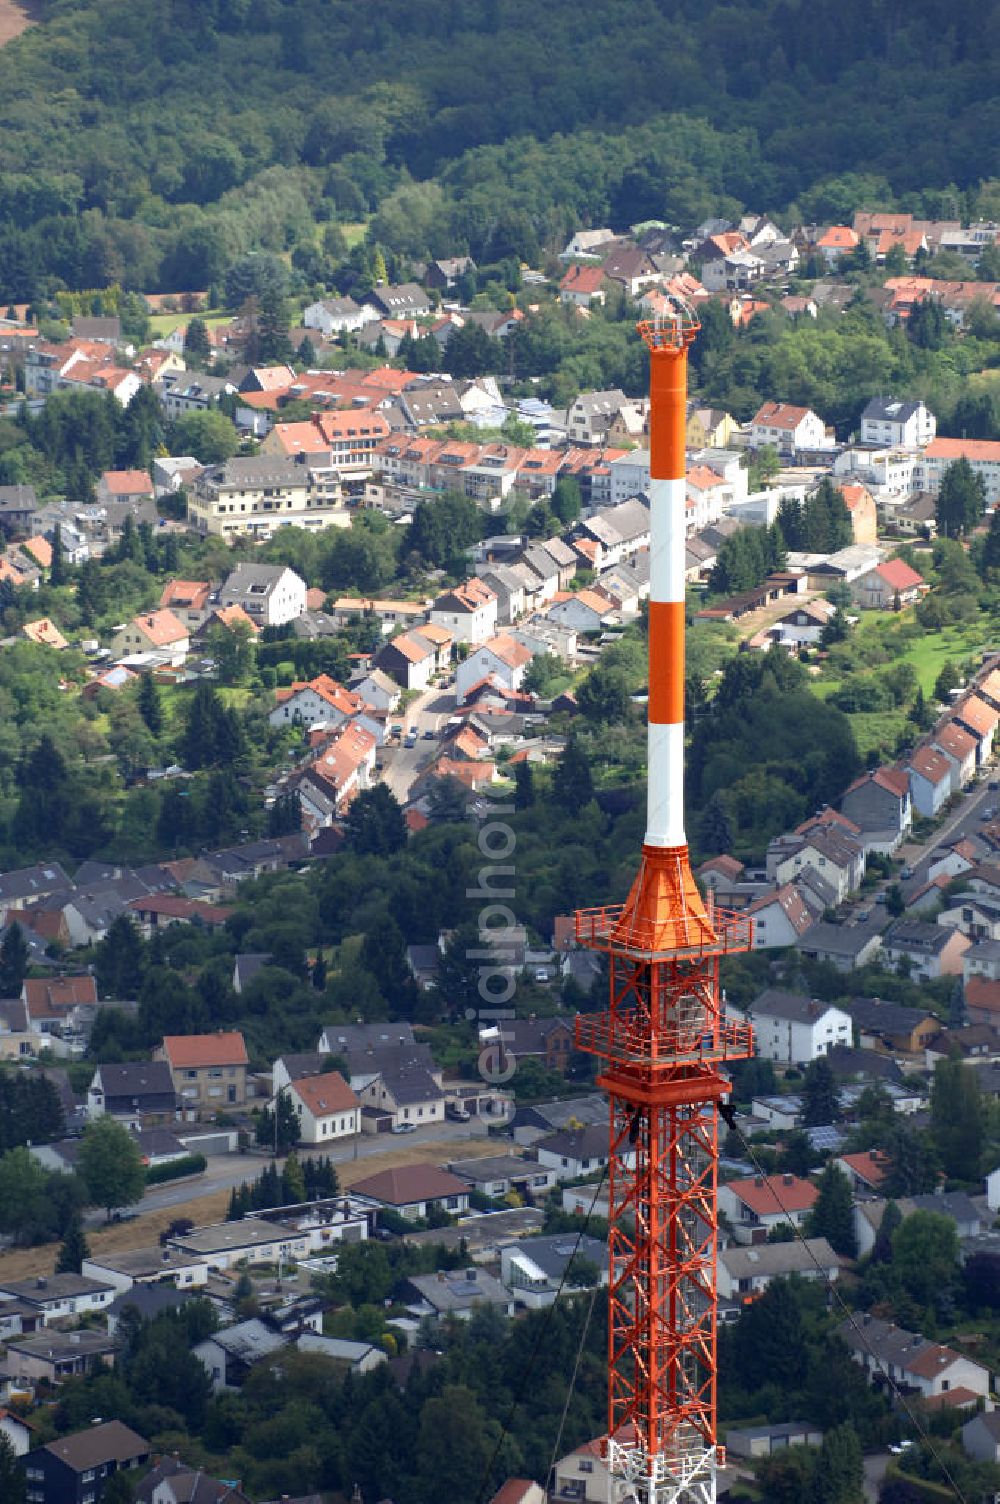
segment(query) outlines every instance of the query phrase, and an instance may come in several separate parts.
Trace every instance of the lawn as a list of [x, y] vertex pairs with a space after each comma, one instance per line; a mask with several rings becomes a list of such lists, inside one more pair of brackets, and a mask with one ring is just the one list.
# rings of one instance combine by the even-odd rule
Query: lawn
[[192, 317], [199, 317], [209, 326], [216, 326], [230, 322], [232, 315], [222, 310], [213, 310], [195, 315], [179, 311], [155, 314], [150, 316], [150, 328], [152, 337], [159, 338], [169, 334], [180, 325], [188, 323]]

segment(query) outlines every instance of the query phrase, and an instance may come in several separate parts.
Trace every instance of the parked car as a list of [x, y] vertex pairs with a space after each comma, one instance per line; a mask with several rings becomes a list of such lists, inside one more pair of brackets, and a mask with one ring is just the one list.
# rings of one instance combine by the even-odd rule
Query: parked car
[[404, 744], [406, 748], [411, 748], [416, 744], [417, 738], [417, 734], [416, 730], [411, 730], [406, 733]]

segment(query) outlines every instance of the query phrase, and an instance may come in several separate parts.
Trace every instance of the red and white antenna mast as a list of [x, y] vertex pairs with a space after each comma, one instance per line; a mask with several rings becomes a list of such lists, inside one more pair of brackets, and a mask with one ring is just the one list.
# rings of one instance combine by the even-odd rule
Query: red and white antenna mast
[[750, 945], [751, 923], [745, 917], [706, 908], [691, 872], [684, 823], [685, 440], [688, 348], [700, 326], [687, 305], [676, 299], [666, 314], [637, 326], [650, 352], [651, 583], [648, 626], [649, 668], [647, 825], [639, 870], [625, 904], [577, 913], [577, 940], [610, 953], [610, 999], [607, 1013], [577, 1018], [577, 1047], [604, 1062], [598, 1082], [610, 1098], [609, 1376], [607, 1452], [611, 1503], [632, 1496], [641, 1504], [714, 1504], [722, 1455], [716, 1439], [716, 1269], [718, 1105], [730, 1092], [724, 1063], [752, 1055], [751, 1027], [726, 1021], [720, 999], [718, 959]]

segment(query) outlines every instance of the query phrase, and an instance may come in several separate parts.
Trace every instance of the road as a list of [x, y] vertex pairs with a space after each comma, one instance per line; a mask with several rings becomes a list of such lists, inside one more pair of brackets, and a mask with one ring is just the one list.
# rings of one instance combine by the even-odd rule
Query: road
[[[391, 718], [390, 724], [403, 725], [404, 733], [415, 730], [418, 738], [412, 747], [387, 745], [380, 751], [379, 760], [383, 765], [383, 781], [400, 803], [406, 803], [416, 777], [432, 761], [438, 750], [438, 736], [443, 723], [456, 711], [454, 690], [432, 686], [409, 705], [406, 710]], [[433, 738], [424, 738], [427, 731], [434, 732]]]
[[[255, 1153], [211, 1156], [204, 1174], [197, 1178], [157, 1187], [148, 1192], [141, 1203], [140, 1214], [150, 1213], [186, 1203], [221, 1190], [226, 1190], [256, 1177], [267, 1163], [266, 1157]], [[375, 1156], [385, 1156], [398, 1147], [402, 1159], [404, 1150], [420, 1144], [441, 1144], [444, 1157], [462, 1157], [464, 1146], [473, 1138], [483, 1138], [483, 1122], [473, 1119], [467, 1123], [447, 1121], [434, 1124], [406, 1135], [383, 1134], [362, 1136], [350, 1144], [338, 1146], [339, 1153], [330, 1155], [336, 1165], [341, 1166]], [[298, 1152], [304, 1157], [313, 1151], [312, 1146], [301, 1146]], [[95, 1225], [103, 1224], [103, 1213], [96, 1213]], [[315, 1152], [327, 1152], [321, 1145]]]
[[863, 1488], [865, 1499], [877, 1504], [879, 1488], [885, 1473], [889, 1459], [889, 1453], [885, 1451], [871, 1454], [866, 1454], [863, 1459]]

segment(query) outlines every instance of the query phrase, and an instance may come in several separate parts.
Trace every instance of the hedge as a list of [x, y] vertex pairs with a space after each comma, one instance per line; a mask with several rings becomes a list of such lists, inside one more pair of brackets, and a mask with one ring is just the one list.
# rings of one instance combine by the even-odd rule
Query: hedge
[[147, 1186], [153, 1185], [204, 1172], [207, 1166], [207, 1160], [203, 1154], [197, 1153], [161, 1164], [147, 1167], [145, 1177]]

